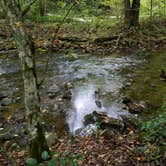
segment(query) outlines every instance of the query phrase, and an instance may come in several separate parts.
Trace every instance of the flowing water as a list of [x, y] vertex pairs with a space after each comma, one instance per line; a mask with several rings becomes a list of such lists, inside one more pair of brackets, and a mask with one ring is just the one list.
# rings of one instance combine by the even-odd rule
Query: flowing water
[[[121, 103], [121, 89], [126, 86], [131, 86], [133, 74], [134, 74], [137, 67], [140, 64], [146, 65], [144, 60], [139, 60], [133, 57], [108, 56], [106, 57], [102, 56], [82, 55], [75, 54], [74, 58], [69, 58], [68, 55], [57, 55], [53, 56], [49, 65], [50, 66], [47, 75], [45, 76], [46, 80], [42, 90], [42, 97], [44, 98], [48, 89], [55, 84], [60, 87], [65, 82], [71, 82], [73, 87], [72, 92], [72, 100], [67, 100], [61, 101], [61, 108], [64, 112], [65, 118], [58, 119], [52, 122], [58, 124], [58, 120], [61, 121], [59, 124], [60, 131], [61, 129], [62, 122], [66, 119], [70, 132], [74, 133], [78, 129], [83, 127], [84, 116], [93, 112], [94, 111], [104, 111], [110, 116], [116, 118], [120, 118], [120, 115], [129, 113], [123, 109], [123, 105]], [[21, 80], [21, 75], [19, 71], [19, 66], [17, 60], [6, 60], [1, 59], [0, 62], [0, 92], [11, 98], [13, 102], [7, 107], [8, 109], [4, 112], [0, 112], [0, 116], [8, 115], [13, 113], [16, 107], [22, 107], [22, 94], [23, 88]], [[38, 60], [38, 70], [40, 73], [40, 77], [42, 77], [42, 69], [44, 68], [45, 56], [41, 56]], [[95, 91], [100, 91], [100, 98], [98, 99], [102, 105], [100, 109], [96, 104]], [[53, 100], [52, 104], [56, 106], [59, 101]], [[50, 117], [46, 119], [51, 122], [49, 119], [53, 116], [49, 114]], [[61, 117], [57, 116], [59, 118]]]

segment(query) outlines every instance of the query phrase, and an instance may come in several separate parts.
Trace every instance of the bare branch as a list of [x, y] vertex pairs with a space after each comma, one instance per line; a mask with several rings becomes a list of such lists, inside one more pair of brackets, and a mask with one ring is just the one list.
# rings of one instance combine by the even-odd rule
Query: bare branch
[[[54, 35], [51, 41], [51, 46], [50, 51], [52, 51], [54, 39], [55, 41], [57, 39], [57, 35], [61, 27], [68, 16], [73, 7], [77, 4], [76, 3], [74, 0], [74, 4], [73, 2], [67, 12], [63, 18], [61, 22], [56, 29], [54, 33]], [[49, 64], [49, 62], [51, 58], [48, 54], [47, 59], [44, 71], [43, 70], [44, 75], [43, 73], [44, 77], [46, 74], [48, 70]], [[45, 77], [44, 78], [43, 77], [38, 85], [38, 88], [40, 88], [43, 83], [44, 83], [45, 79]]]

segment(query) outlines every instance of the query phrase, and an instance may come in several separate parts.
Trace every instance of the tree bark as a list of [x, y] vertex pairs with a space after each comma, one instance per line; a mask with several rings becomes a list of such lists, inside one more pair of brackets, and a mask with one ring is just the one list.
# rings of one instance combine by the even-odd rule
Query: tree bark
[[151, 0], [150, 9], [150, 17], [152, 20], [153, 12], [153, 0]]
[[125, 10], [124, 15], [125, 15], [124, 17], [126, 25], [130, 26], [128, 27], [133, 26], [138, 26], [139, 24], [139, 20], [140, 4], [140, 0], [133, 0], [131, 4], [130, 0], [124, 0]]
[[130, 22], [130, 17], [131, 9], [130, 4], [130, 0], [124, 0], [125, 8], [124, 14], [125, 16], [124, 15], [125, 23], [128, 25]]
[[40, 16], [44, 16], [45, 14], [45, 0], [39, 0], [39, 6]]
[[23, 25], [22, 18], [22, 14], [17, 0], [4, 0], [4, 2], [6, 9], [7, 14], [11, 28], [18, 46], [19, 56], [22, 73], [24, 84], [24, 97], [26, 112], [26, 116], [28, 124], [29, 140], [29, 148], [31, 157], [35, 158], [39, 161], [41, 161], [41, 153], [45, 150], [49, 151], [48, 150], [48, 148], [44, 134], [42, 130], [40, 111], [40, 100], [38, 92], [37, 83], [37, 78], [35, 66], [35, 50], [34, 45], [30, 37], [28, 36], [26, 31]]
[[139, 19], [140, 5], [140, 0], [133, 0], [132, 6], [132, 10], [131, 13], [132, 11], [131, 17], [132, 15], [131, 19], [130, 26], [138, 26], [139, 24]]

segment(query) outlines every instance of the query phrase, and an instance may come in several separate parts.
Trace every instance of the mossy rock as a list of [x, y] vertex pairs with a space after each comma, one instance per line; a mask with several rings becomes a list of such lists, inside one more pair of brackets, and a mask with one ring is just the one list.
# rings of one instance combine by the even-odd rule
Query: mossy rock
[[110, 129], [108, 128], [115, 129], [120, 130], [120, 131], [124, 129], [124, 124], [121, 120], [110, 117], [107, 116], [105, 112], [98, 112], [94, 111], [93, 113], [89, 114], [84, 117], [84, 125], [88, 125], [93, 123], [97, 123], [99, 124], [99, 128], [104, 129], [102, 130], [106, 129]]

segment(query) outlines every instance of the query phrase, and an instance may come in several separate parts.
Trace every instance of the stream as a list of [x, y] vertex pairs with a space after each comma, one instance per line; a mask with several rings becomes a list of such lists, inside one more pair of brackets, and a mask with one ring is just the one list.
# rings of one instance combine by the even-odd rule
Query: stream
[[[165, 55], [162, 53], [148, 61], [143, 58], [122, 56], [118, 56], [114, 55], [110, 56], [96, 56], [72, 53], [68, 54], [53, 55], [50, 62], [48, 71], [45, 77], [47, 79], [41, 89], [42, 104], [41, 107], [44, 110], [48, 110], [48, 114], [44, 116], [44, 120], [49, 123], [46, 129], [58, 130], [59, 134], [63, 134], [63, 130], [74, 134], [77, 129], [83, 128], [83, 124], [84, 116], [93, 112], [94, 111], [104, 111], [109, 116], [120, 120], [121, 115], [131, 114], [128, 111], [123, 109], [122, 98], [125, 95], [129, 96], [138, 101], [143, 100], [147, 100], [151, 102], [146, 95], [142, 95], [146, 92], [137, 90], [145, 83], [140, 80], [145, 77], [145, 69], [148, 64], [153, 64], [153, 70], [155, 69], [157, 73], [155, 79], [150, 77], [152, 68], [148, 68], [147, 77], [149, 81], [153, 81], [157, 79], [157, 85], [164, 95], [160, 95], [156, 105], [150, 104], [152, 109], [161, 106], [164, 99], [165, 83], [162, 82], [157, 78], [160, 71], [160, 67], [165, 65], [164, 63]], [[17, 58], [9, 59], [0, 59], [0, 94], [5, 96], [6, 100], [0, 107], [0, 118], [8, 118], [17, 111], [19, 114], [24, 114], [24, 111], [18, 111], [19, 110], [23, 110], [23, 88], [20, 70], [19, 69], [19, 64]], [[46, 59], [44, 55], [37, 58], [37, 66], [39, 74], [39, 78], [43, 77], [42, 73]], [[71, 95], [72, 93], [71, 99], [63, 98], [63, 94], [69, 92], [65, 92], [64, 87], [65, 84], [70, 85]], [[100, 106], [96, 102], [95, 91], [100, 92], [100, 96], [98, 99]], [[158, 66], [158, 62], [157, 60], [162, 59], [161, 66]], [[132, 79], [135, 78], [138, 84], [136, 89], [136, 82]], [[155, 92], [157, 87], [154, 85], [151, 90], [154, 88]], [[55, 96], [48, 96], [51, 94], [55, 94]], [[137, 92], [141, 93], [140, 96]]]

